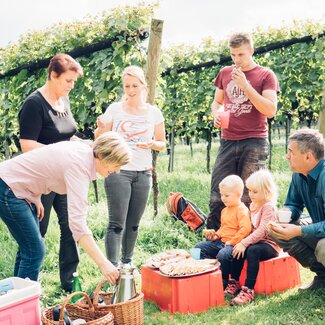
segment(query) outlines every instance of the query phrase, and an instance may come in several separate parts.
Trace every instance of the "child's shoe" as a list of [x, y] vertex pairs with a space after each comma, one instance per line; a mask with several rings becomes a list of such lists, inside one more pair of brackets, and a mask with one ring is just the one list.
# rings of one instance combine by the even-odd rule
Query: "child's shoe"
[[254, 301], [255, 297], [254, 290], [252, 289], [246, 288], [248, 287], [243, 286], [241, 290], [238, 295], [234, 298], [232, 300], [230, 303], [231, 306], [239, 305], [247, 303]]
[[236, 296], [241, 289], [241, 287], [239, 283], [239, 281], [237, 281], [234, 279], [229, 279], [228, 285], [227, 286], [225, 290], [224, 289], [224, 294], [227, 295], [234, 297]]

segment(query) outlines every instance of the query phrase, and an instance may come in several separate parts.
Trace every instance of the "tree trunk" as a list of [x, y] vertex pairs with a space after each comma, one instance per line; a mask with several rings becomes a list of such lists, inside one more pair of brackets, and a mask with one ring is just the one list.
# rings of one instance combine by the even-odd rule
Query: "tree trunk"
[[269, 170], [272, 170], [272, 151], [273, 147], [272, 140], [272, 123], [268, 118], [268, 139], [270, 148], [269, 151], [269, 161], [268, 166], [269, 164]]
[[[151, 28], [149, 42], [148, 50], [147, 67], [147, 72], [148, 96], [147, 100], [150, 104], [154, 104], [156, 86], [160, 56], [160, 52], [162, 35], [163, 25], [163, 21], [159, 20], [153, 19], [151, 24]], [[156, 164], [157, 160], [158, 152], [152, 151], [153, 168], [152, 173], [153, 186], [154, 202], [154, 216], [158, 215], [158, 196], [159, 192], [158, 185], [158, 181], [156, 169]]]
[[322, 108], [319, 115], [318, 124], [318, 128], [319, 130], [323, 135], [325, 138], [325, 86], [324, 89], [322, 101]]
[[170, 155], [169, 159], [168, 172], [173, 172], [174, 166], [174, 158], [175, 142], [174, 135], [174, 131], [173, 128], [170, 137]]
[[207, 143], [208, 141], [207, 148], [207, 158], [206, 156], [207, 164], [207, 172], [210, 173], [211, 171], [210, 165], [211, 159], [211, 155], [212, 139], [212, 135], [210, 131], [208, 131], [207, 136]]

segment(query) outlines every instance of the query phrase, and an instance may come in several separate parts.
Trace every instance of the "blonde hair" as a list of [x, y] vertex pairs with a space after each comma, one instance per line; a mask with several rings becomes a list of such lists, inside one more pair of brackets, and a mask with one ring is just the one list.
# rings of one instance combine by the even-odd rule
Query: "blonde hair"
[[118, 133], [111, 131], [101, 134], [94, 142], [93, 147], [94, 157], [106, 163], [115, 164], [119, 166], [125, 165], [131, 161], [132, 155], [130, 148], [122, 137]]
[[228, 44], [229, 47], [233, 48], [237, 48], [245, 44], [249, 45], [252, 49], [254, 47], [254, 43], [252, 38], [250, 34], [248, 33], [234, 33], [230, 38]]
[[[146, 101], [148, 91], [147, 88], [147, 83], [145, 75], [143, 69], [137, 66], [133, 65], [124, 69], [122, 73], [122, 79], [124, 83], [124, 77], [129, 76], [134, 77], [138, 79], [140, 83], [144, 86], [143, 96], [143, 100]], [[125, 95], [123, 95], [122, 100], [123, 101], [125, 101]]]
[[246, 181], [246, 187], [249, 189], [255, 189], [258, 191], [263, 193], [266, 200], [270, 201], [274, 204], [278, 203], [277, 202], [277, 196], [278, 196], [276, 184], [270, 171], [266, 169], [262, 169], [255, 172], [248, 177]]
[[226, 177], [219, 183], [219, 189], [224, 188], [228, 189], [232, 189], [233, 191], [238, 193], [242, 196], [243, 195], [244, 187], [244, 183], [242, 179], [239, 176], [235, 175], [230, 175]]

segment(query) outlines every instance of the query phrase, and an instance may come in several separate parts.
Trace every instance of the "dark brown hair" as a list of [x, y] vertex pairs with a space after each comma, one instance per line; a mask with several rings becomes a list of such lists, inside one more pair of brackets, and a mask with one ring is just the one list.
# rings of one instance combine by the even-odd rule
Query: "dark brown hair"
[[58, 77], [63, 73], [67, 71], [73, 71], [77, 73], [81, 78], [83, 75], [83, 70], [80, 64], [74, 59], [69, 55], [62, 53], [55, 55], [50, 61], [48, 68], [48, 80], [52, 79], [51, 78], [51, 72], [55, 72], [56, 73]]

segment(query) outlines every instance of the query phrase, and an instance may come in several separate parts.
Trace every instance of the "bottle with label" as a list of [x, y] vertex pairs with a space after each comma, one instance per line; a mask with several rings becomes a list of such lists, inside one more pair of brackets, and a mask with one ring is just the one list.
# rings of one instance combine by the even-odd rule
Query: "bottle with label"
[[[82, 290], [82, 289], [78, 274], [78, 272], [74, 272], [73, 275], [72, 293], [77, 292], [83, 291]], [[78, 300], [84, 296], [81, 295], [76, 295], [71, 298], [71, 301], [74, 303]]]

